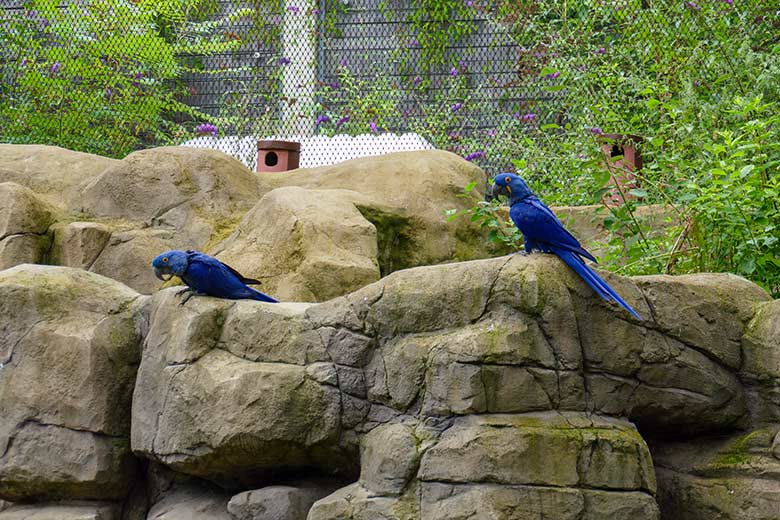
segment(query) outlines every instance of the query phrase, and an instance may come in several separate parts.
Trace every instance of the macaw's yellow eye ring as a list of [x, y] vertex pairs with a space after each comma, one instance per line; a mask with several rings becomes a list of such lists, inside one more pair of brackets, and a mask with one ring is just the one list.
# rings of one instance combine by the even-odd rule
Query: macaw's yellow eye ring
[[162, 263], [168, 263], [169, 260], [168, 257], [163, 257], [162, 261], [164, 262]]
[[511, 182], [511, 178], [507, 176], [506, 178], [505, 176], [505, 183], [510, 184]]

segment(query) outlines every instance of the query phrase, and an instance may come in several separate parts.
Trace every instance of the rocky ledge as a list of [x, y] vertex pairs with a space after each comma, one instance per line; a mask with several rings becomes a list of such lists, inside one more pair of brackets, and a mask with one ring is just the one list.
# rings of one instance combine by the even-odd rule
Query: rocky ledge
[[106, 277], [74, 268], [22, 265], [0, 272], [0, 496], [0, 519], [346, 519], [707, 519], [777, 519], [780, 486], [780, 306], [755, 285], [732, 275], [605, 277], [646, 320], [640, 322], [599, 299], [556, 258], [538, 253], [400, 270], [351, 293], [320, 303], [269, 304], [198, 297], [181, 306], [174, 287], [148, 297]]

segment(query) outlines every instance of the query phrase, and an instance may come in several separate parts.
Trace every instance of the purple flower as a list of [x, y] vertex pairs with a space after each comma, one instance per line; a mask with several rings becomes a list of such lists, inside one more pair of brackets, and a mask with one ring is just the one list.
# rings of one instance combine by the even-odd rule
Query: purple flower
[[283, 66], [287, 65], [291, 63], [291, 61], [289, 58], [285, 57], [280, 57], [277, 61], [278, 64], [282, 66]]
[[336, 123], [336, 129], [340, 128], [341, 126], [350, 120], [350, 117], [348, 116], [343, 116], [343, 117], [339, 119]]
[[537, 114], [533, 113], [527, 113], [520, 115], [519, 114], [519, 113], [516, 115], [520, 121], [527, 122], [532, 122], [537, 118]]
[[312, 10], [312, 14], [315, 15], [319, 15], [321, 11], [317, 8], [316, 8]]
[[473, 5], [473, 1], [471, 0], [467, 0], [465, 3], [466, 6], [468, 7], [472, 7]]
[[593, 52], [596, 54], [605, 54], [606, 52], [606, 48], [604, 47], [600, 47]]
[[372, 133], [377, 134], [379, 133], [379, 130], [375, 122], [374, 120], [370, 121], [369, 126], [372, 132]]
[[497, 133], [495, 129], [491, 129], [484, 131], [484, 134], [490, 137], [494, 137], [498, 134]]
[[462, 108], [463, 104], [462, 102], [457, 102], [451, 106], [451, 112], [455, 112]]
[[557, 71], [556, 72], [548, 74], [543, 77], [546, 79], [555, 79], [559, 77], [561, 72]]
[[211, 135], [215, 137], [218, 135], [218, 129], [216, 125], [208, 123], [204, 123], [197, 126], [195, 130], [198, 135]]
[[697, 87], [700, 87], [701, 85], [700, 79], [699, 81], [698, 79], [694, 81], [694, 85]]
[[453, 66], [450, 71], [450, 75], [454, 77], [457, 76], [458, 76], [458, 72], [457, 68]]
[[412, 47], [419, 47], [420, 45], [419, 41], [415, 38], [411, 38], [409, 41], [409, 46]]
[[725, 3], [730, 6], [733, 7], [733, 0], [721, 0], [721, 2]]
[[599, 127], [592, 127], [588, 129], [592, 134], [597, 135], [602, 135], [604, 134], [603, 130]]
[[691, 9], [698, 10], [701, 8], [695, 2], [691, 1], [686, 3], [686, 7], [690, 8]]
[[342, 67], [346, 67], [348, 65], [348, 61], [344, 58], [343, 57], [340, 61], [340, 66]]
[[340, 87], [340, 86], [339, 82], [335, 81], [327, 83], [327, 86], [333, 89], [339, 89]]
[[109, 101], [113, 94], [113, 90], [109, 87], [105, 89], [105, 93], [106, 97]]
[[420, 76], [416, 76], [413, 80], [413, 84], [416, 86], [418, 86], [421, 84], [422, 80]]
[[456, 131], [453, 131], [449, 133], [448, 136], [451, 140], [458, 141], [462, 138], [461, 137], [460, 133]]
[[326, 115], [320, 115], [316, 118], [315, 123], [315, 127], [319, 127], [322, 123], [330, 122], [332, 120]]
[[51, 72], [55, 74], [58, 73], [61, 68], [62, 65], [61, 62], [55, 62], [51, 67]]
[[29, 62], [30, 61], [26, 58], [24, 58], [21, 63], [20, 65], [21, 67], [25, 67]]
[[299, 7], [295, 6], [288, 6], [287, 9], [290, 13], [294, 14], [298, 14], [300, 10]]
[[470, 153], [466, 157], [465, 155], [465, 160], [468, 161], [472, 161], [485, 158], [487, 154], [486, 153], [485, 151], [478, 151]]

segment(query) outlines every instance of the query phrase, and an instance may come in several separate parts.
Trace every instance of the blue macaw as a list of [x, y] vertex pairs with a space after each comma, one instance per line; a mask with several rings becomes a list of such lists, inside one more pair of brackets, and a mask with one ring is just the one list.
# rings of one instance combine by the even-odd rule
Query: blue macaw
[[502, 173], [494, 177], [492, 192], [494, 196], [505, 195], [509, 197], [510, 217], [523, 235], [526, 254], [536, 250], [557, 255], [583, 279], [599, 296], [608, 301], [614, 301], [638, 319], [642, 319], [611, 287], [590, 268], [586, 264], [582, 257], [597, 262], [596, 258], [583, 248], [577, 239], [567, 231], [551, 210], [535, 196], [522, 178], [510, 173]]
[[152, 262], [155, 274], [160, 280], [167, 281], [174, 275], [182, 279], [188, 287], [178, 294], [189, 292], [180, 304], [184, 305], [193, 294], [211, 296], [229, 299], [252, 299], [265, 302], [275, 303], [279, 301], [246, 285], [247, 284], [259, 284], [259, 281], [245, 277], [229, 266], [212, 257], [197, 251], [187, 251], [173, 250], [158, 255]]

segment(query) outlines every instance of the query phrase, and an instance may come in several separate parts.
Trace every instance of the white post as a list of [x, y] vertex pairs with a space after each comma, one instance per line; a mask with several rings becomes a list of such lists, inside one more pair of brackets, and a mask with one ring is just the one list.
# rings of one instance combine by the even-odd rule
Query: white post
[[[316, 32], [318, 16], [316, 12], [317, 0], [285, 0], [285, 9], [283, 17], [282, 44], [282, 60], [291, 60], [284, 67], [282, 77], [282, 95], [285, 99], [280, 100], [282, 121], [281, 133], [288, 137], [293, 136], [312, 136], [315, 128], [312, 116], [315, 99], [314, 92], [316, 83], [317, 57], [317, 41]], [[295, 100], [294, 104], [289, 102]]]

